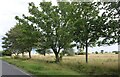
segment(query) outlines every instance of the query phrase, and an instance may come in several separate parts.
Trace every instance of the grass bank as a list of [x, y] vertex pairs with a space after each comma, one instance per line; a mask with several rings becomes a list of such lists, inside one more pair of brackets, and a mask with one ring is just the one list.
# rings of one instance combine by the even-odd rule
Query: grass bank
[[[116, 65], [116, 63], [119, 61], [115, 58], [113, 56], [111, 60], [110, 55], [108, 59], [107, 56], [102, 59], [101, 59], [100, 55], [98, 56], [97, 54], [97, 57], [92, 55], [92, 61], [90, 58], [89, 62], [90, 60], [89, 64], [86, 64], [84, 61], [84, 57], [80, 56], [68, 57], [64, 57], [62, 62], [57, 64], [52, 61], [54, 61], [54, 57], [49, 56], [43, 57], [44, 56], [37, 57], [33, 56], [35, 57], [32, 59], [27, 60], [25, 59], [12, 59], [7, 57], [3, 57], [3, 61], [4, 60], [21, 68], [34, 75], [80, 75], [80, 77], [90, 77], [91, 74], [93, 76], [91, 77], [98, 75], [96, 76], [101, 75], [99, 76], [104, 75], [101, 77], [105, 76], [103, 77], [108, 77], [109, 74], [110, 77], [114, 77], [111, 75], [118, 75], [118, 69]], [[114, 65], [108, 64], [111, 66], [107, 66], [108, 63], [111, 63]]]
[[11, 64], [16, 65], [16, 66], [21, 68], [27, 71], [28, 72], [29, 72], [34, 75], [81, 75], [79, 73], [70, 69], [66, 67], [66, 68], [60, 65], [61, 64], [52, 63], [44, 62], [39, 60], [31, 59], [27, 60], [23, 59], [14, 59], [8, 58], [4, 58], [2, 59], [10, 63]]

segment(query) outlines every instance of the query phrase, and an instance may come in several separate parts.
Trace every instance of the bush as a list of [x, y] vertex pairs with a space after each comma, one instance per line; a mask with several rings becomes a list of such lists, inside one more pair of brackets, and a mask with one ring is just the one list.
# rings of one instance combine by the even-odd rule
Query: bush
[[74, 50], [71, 48], [67, 49], [62, 52], [65, 54], [67, 54], [67, 56], [74, 56], [75, 54]]
[[75, 53], [75, 55], [78, 55], [78, 53]]
[[3, 51], [2, 54], [2, 56], [11, 56], [11, 52], [9, 51]]
[[96, 54], [98, 54], [97, 50], [95, 53]]
[[85, 55], [87, 53], [83, 52], [79, 52], [78, 55]]
[[120, 52], [116, 51], [115, 54], [118, 54]]
[[101, 50], [101, 54], [105, 53], [104, 52], [104, 50]]
[[109, 52], [104, 52], [107, 53]]
[[117, 54], [120, 52], [116, 51], [111, 52]]
[[46, 52], [45, 54], [45, 49], [37, 49], [36, 52], [45, 56]]

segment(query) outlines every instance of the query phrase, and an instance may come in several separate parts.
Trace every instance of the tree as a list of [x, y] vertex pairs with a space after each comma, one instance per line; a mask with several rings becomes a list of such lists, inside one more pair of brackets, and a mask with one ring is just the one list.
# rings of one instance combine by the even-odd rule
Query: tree
[[[115, 4], [117, 3], [104, 3], [107, 4], [102, 7], [102, 9], [103, 7], [105, 11], [100, 17], [99, 13], [101, 9], [100, 10], [99, 5], [102, 5], [102, 3], [79, 3], [77, 6], [80, 8], [76, 10], [73, 16], [73, 18], [75, 21], [74, 36], [75, 36], [74, 40], [78, 43], [78, 42], [84, 47], [85, 45], [86, 51], [86, 64], [88, 61], [88, 47], [91, 46], [95, 46], [96, 43], [98, 46], [106, 44], [109, 45], [113, 44], [117, 42], [119, 43], [119, 21], [118, 21], [120, 17], [119, 17], [118, 13], [119, 11], [116, 13], [115, 7], [117, 7], [118, 10], [118, 5], [116, 6]], [[111, 8], [112, 5], [115, 8]], [[100, 39], [102, 38], [103, 40]], [[119, 2], [118, 3], [119, 5]], [[102, 41], [99, 41], [100, 40]]]
[[[86, 64], [88, 61], [88, 47], [91, 46], [91, 47], [94, 46], [101, 36], [103, 36], [104, 32], [106, 32], [107, 31], [102, 32], [105, 25], [105, 21], [103, 20], [107, 20], [105, 18], [98, 15], [99, 14], [99, 10], [98, 6], [101, 4], [93, 3], [84, 3], [70, 2], [72, 3], [66, 2], [67, 3], [62, 2], [58, 2], [58, 6], [52, 6], [51, 3], [48, 2], [44, 3], [44, 2], [39, 4], [41, 8], [35, 6], [34, 3], [30, 3], [29, 6], [29, 11], [32, 16], [24, 17], [28, 20], [33, 23], [37, 25], [40, 30], [41, 38], [40, 37], [40, 42], [39, 46], [42, 48], [47, 49], [51, 48], [55, 54], [56, 58], [56, 62], [59, 62], [59, 58], [58, 53], [59, 55], [60, 50], [65, 49], [70, 47], [71, 42], [75, 41], [75, 42], [80, 44], [83, 49], [86, 48]], [[67, 39], [64, 37], [68, 37]]]
[[[113, 43], [118, 43], [119, 46], [120, 44], [120, 37], [119, 39], [120, 35], [120, 29], [119, 31], [120, 25], [120, 1], [116, 2], [113, 2], [112, 4], [112, 2], [108, 4], [111, 4], [107, 7], [106, 12], [109, 10], [110, 11], [108, 15], [111, 17], [111, 21], [110, 22], [112, 21], [112, 23], [110, 23], [111, 29], [113, 30], [111, 34], [112, 35], [109, 34], [110, 37], [111, 35], [113, 39], [112, 42]], [[114, 27], [113, 28], [113, 26], [114, 26]], [[114, 35], [113, 36], [113, 34], [114, 34]]]
[[104, 52], [104, 50], [101, 50], [102, 55]]
[[74, 31], [73, 29], [74, 34], [73, 37], [74, 35], [74, 40], [76, 43], [80, 43], [80, 45], [84, 48], [85, 46], [86, 50], [86, 63], [88, 63], [88, 47], [91, 46], [89, 47], [95, 46], [95, 45], [97, 41], [100, 37], [98, 36], [99, 32], [99, 30], [98, 26], [99, 26], [98, 22], [96, 22], [100, 17], [99, 15], [98, 17], [99, 11], [96, 6], [98, 6], [98, 4], [90, 3], [77, 3], [77, 8], [75, 12], [73, 13], [76, 15], [73, 15], [73, 20], [75, 21], [74, 24]]
[[119, 28], [120, 26], [120, 21], [119, 23], [120, 17], [120, 8], [119, 10], [120, 6], [119, 7], [120, 3], [119, 1], [117, 2], [109, 2], [103, 3], [103, 7], [99, 8], [105, 10], [102, 15], [103, 18], [104, 16], [105, 21], [104, 19], [105, 24], [106, 25], [102, 27], [101, 30], [103, 34], [101, 34], [101, 37], [104, 39], [98, 42], [100, 46], [101, 45], [105, 45], [105, 44], [109, 45], [113, 44], [118, 43], [119, 46], [120, 39], [119, 38], [120, 34], [119, 36], [120, 32]]
[[4, 40], [3, 45], [4, 43], [3, 48], [5, 48], [13, 53], [17, 53], [17, 54], [21, 53], [24, 54], [24, 52], [29, 52], [29, 58], [31, 58], [31, 51], [33, 46], [34, 48], [36, 41], [37, 43], [37, 33], [38, 33], [36, 28], [31, 24], [31, 25], [27, 23], [28, 22], [24, 20], [19, 18], [20, 17], [16, 17], [17, 21], [18, 20], [20, 21], [15, 25], [16, 26], [11, 29], [10, 30], [6, 35], [8, 36], [6, 37], [4, 37], [3, 40]]
[[28, 20], [28, 21], [33, 23], [36, 24], [39, 29], [40, 33], [40, 36], [38, 46], [43, 49], [52, 49], [54, 53], [56, 58], [56, 62], [59, 62], [59, 54], [61, 50], [62, 52], [62, 49], [65, 49], [70, 47], [70, 43], [72, 42], [71, 38], [70, 29], [71, 29], [68, 23], [69, 20], [65, 19], [65, 17], [63, 13], [60, 9], [59, 6], [51, 6], [53, 5], [49, 2], [44, 2], [40, 3], [41, 10], [38, 10], [40, 9], [33, 4], [35, 3], [29, 3], [29, 14], [30, 12], [31, 16], [25, 16], [24, 18]]
[[[13, 33], [13, 31], [16, 29], [10, 29], [10, 30], [7, 34], [6, 32], [6, 36], [2, 38], [3, 42], [2, 41], [3, 46], [2, 46], [4, 49], [5, 53], [12, 53], [10, 54], [15, 53], [15, 47], [16, 49], [15, 43], [16, 39], [14, 38], [13, 37], [18, 37], [16, 36], [15, 36], [16, 32]], [[12, 35], [14, 36], [12, 37], [11, 38]], [[18, 53], [17, 51], [16, 53]]]
[[19, 22], [19, 26], [21, 26], [21, 32], [20, 30], [21, 38], [19, 38], [19, 41], [22, 42], [18, 44], [21, 44], [21, 47], [24, 51], [29, 52], [29, 58], [31, 58], [31, 53], [32, 47], [33, 49], [36, 45], [35, 44], [37, 43], [38, 39], [39, 32], [38, 31], [34, 25], [33, 24], [29, 24], [26, 20], [22, 19], [20, 19], [20, 18], [16, 16], [16, 18]]

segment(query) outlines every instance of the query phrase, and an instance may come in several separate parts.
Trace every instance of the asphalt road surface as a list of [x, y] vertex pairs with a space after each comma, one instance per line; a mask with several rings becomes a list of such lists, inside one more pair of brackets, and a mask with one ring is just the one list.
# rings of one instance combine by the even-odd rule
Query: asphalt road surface
[[23, 70], [20, 69], [15, 66], [8, 63], [4, 61], [2, 61], [2, 77], [33, 77], [31, 76], [23, 71]]

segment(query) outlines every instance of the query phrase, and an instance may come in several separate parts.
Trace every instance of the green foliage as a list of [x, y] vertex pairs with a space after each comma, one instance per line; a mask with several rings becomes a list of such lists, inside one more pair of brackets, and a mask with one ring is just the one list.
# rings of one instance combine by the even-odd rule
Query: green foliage
[[96, 52], [95, 50], [95, 54], [98, 54], [97, 50]]
[[[92, 47], [97, 45], [100, 46], [106, 44], [110, 45], [111, 44], [118, 43], [119, 45], [119, 33], [120, 35], [119, 27], [120, 23], [118, 21], [120, 17], [118, 8], [119, 2], [115, 3], [93, 3], [81, 2], [83, 3], [75, 2], [58, 2], [58, 6], [53, 6], [51, 2], [40, 2], [39, 6], [37, 7], [32, 1], [29, 5], [28, 9], [30, 14], [29, 16], [25, 16], [23, 13], [23, 19], [17, 16], [14, 18], [18, 21], [14, 28], [12, 28], [8, 33], [7, 32], [5, 37], [3, 37], [3, 46], [2, 46], [5, 50], [9, 50], [12, 53], [18, 53], [29, 52], [30, 59], [31, 57], [30, 53], [32, 49], [33, 48], [38, 48], [37, 52], [41, 53], [45, 55], [46, 51], [44, 50], [50, 49], [54, 52], [56, 60], [56, 62], [59, 62], [59, 58], [60, 58], [59, 54], [61, 50], [65, 50], [73, 47], [77, 45], [70, 43], [74, 42], [79, 43], [79, 47], [78, 45], [77, 48], [86, 48], [86, 62], [88, 62], [88, 47]], [[75, 53], [70, 50], [66, 52], [70, 55], [72, 55]], [[105, 10], [105, 12], [100, 15], [99, 14], [101, 9]], [[79, 54], [83, 54], [85, 53], [81, 53]], [[100, 6], [103, 5], [105, 6]]]
[[41, 54], [45, 56], [46, 52], [48, 54], [52, 53], [49, 49], [43, 50], [45, 49], [37, 49], [36, 52], [39, 52], [37, 53]]
[[[16, 21], [17, 19], [19, 23], [16, 24], [15, 27], [14, 27], [11, 29], [10, 30], [8, 33], [7, 32], [5, 37], [3, 37], [3, 46], [2, 47], [6, 50], [10, 51], [12, 53], [17, 53], [17, 54], [25, 52], [29, 52], [30, 53], [32, 49], [32, 47], [35, 47], [35, 43], [37, 42], [37, 33], [38, 35], [37, 30], [32, 24], [28, 24], [28, 22], [23, 19], [20, 19], [20, 18], [16, 16]], [[31, 57], [31, 55], [29, 54], [30, 59]]]
[[12, 53], [11, 52], [6, 50], [7, 51], [2, 51], [2, 56], [11, 56]]
[[106, 22], [101, 26], [100, 30], [101, 28], [101, 35], [100, 36], [104, 39], [100, 41], [97, 43], [100, 45], [106, 45], [104, 44], [110, 45], [116, 43], [120, 44], [118, 43], [120, 43], [119, 35], [120, 37], [119, 33], [120, 34], [119, 26], [120, 28], [119, 24], [120, 25], [119, 21], [120, 19], [119, 6], [120, 2], [118, 1], [119, 2], [114, 2], [104, 3], [103, 7], [102, 7], [99, 9], [105, 10], [103, 14], [102, 15], [102, 19], [105, 19], [101, 22]]
[[11, 64], [13, 64], [27, 71], [28, 72], [33, 74], [34, 75], [38, 75], [38, 76], [39, 77], [39, 75], [43, 75], [43, 76], [48, 75], [53, 75], [51, 76], [56, 75], [79, 75], [79, 73], [73, 70], [66, 67], [62, 68], [64, 67], [59, 65], [60, 64], [52, 63], [47, 63], [42, 61], [38, 61], [31, 59], [32, 60], [28, 59], [30, 60], [17, 59], [13, 59], [15, 60], [8, 58], [3, 58], [3, 60], [7, 61]]
[[112, 51], [112, 53], [118, 54], [120, 52], [118, 51]]
[[75, 42], [80, 44], [81, 45], [80, 47], [84, 48], [85, 46], [86, 50], [86, 62], [88, 62], [88, 47], [92, 47], [96, 45], [98, 39], [100, 38], [99, 33], [100, 26], [99, 21], [101, 17], [97, 14], [99, 14], [99, 10], [96, 8], [100, 5], [96, 3], [75, 3], [78, 5], [72, 5], [78, 9], [74, 9], [76, 10], [72, 12], [76, 15], [70, 15], [74, 17], [72, 17], [73, 24], [74, 22], [73, 27], [74, 25], [73, 32], [73, 39]]
[[36, 52], [40, 53], [38, 54], [43, 54], [45, 57], [46, 51], [47, 50], [41, 49], [37, 49]]
[[[51, 2], [42, 2], [41, 1], [40, 6], [42, 10], [39, 10], [39, 7], [37, 7], [33, 4], [35, 3], [29, 3], [29, 11], [32, 16], [25, 16], [25, 19], [29, 20], [29, 22], [33, 22], [31, 23], [36, 24], [39, 29], [40, 33], [39, 37], [40, 35], [39, 41], [37, 45], [38, 45], [38, 48], [41, 48], [45, 50], [48, 49], [52, 49], [56, 57], [56, 61], [59, 61], [59, 55], [58, 55], [61, 49], [65, 49], [70, 47], [70, 43], [72, 42], [72, 38], [70, 37], [72, 37], [70, 33], [71, 29], [71, 25], [69, 23], [69, 19], [65, 18], [67, 17], [67, 14], [63, 14], [63, 12], [66, 12], [66, 9], [61, 8], [61, 5], [61, 4], [63, 5], [62, 8], [67, 3], [59, 3], [60, 6], [52, 6]], [[66, 38], [67, 36], [67, 40]]]
[[109, 52], [104, 52], [107, 53]]
[[93, 5], [95, 4], [89, 3], [80, 3], [82, 4], [78, 4], [79, 10], [82, 10], [80, 11], [75, 11], [76, 16], [73, 18], [75, 19], [74, 26], [75, 27], [74, 32], [74, 36], [77, 36], [73, 38], [76, 40], [74, 41], [78, 42], [84, 46], [86, 45], [86, 40], [89, 47], [90, 46], [94, 46], [96, 42], [97, 39], [98, 41], [99, 37], [97, 36], [98, 30], [98, 21], [96, 24], [96, 22], [99, 18], [98, 13], [99, 13], [95, 6]]
[[83, 52], [79, 52], [78, 55], [85, 55], [87, 53]]

